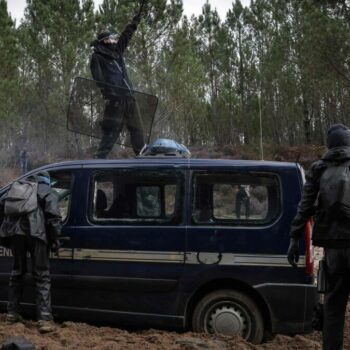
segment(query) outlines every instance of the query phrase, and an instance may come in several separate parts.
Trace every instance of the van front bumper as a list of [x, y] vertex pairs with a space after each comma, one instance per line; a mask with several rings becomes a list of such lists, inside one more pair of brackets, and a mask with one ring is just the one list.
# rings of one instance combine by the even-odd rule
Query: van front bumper
[[319, 300], [319, 295], [317, 292], [316, 285], [310, 284], [295, 284], [273, 283], [265, 283], [254, 286], [254, 287], [264, 299], [270, 311], [271, 327], [272, 333], [294, 334], [311, 332], [313, 330], [311, 324], [314, 306], [316, 305]]

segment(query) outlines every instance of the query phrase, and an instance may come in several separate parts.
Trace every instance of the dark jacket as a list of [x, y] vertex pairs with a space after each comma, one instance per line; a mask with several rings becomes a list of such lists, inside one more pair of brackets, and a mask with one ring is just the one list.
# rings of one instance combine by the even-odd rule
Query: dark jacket
[[94, 52], [92, 55], [90, 65], [92, 75], [94, 80], [125, 88], [132, 87], [132, 85], [129, 79], [123, 57], [124, 52], [137, 28], [138, 20], [134, 19], [130, 24], [129, 23], [121, 34], [117, 43], [113, 48], [97, 41], [92, 44], [94, 47]]
[[4, 215], [4, 206], [5, 194], [0, 199], [0, 220], [1, 224], [0, 231], [0, 244], [9, 247], [9, 238], [15, 235], [28, 235], [39, 239], [50, 245], [57, 240], [61, 232], [61, 217], [58, 204], [58, 196], [52, 192], [49, 186], [45, 183], [39, 181], [38, 186], [38, 208], [27, 215], [15, 218]]
[[318, 196], [321, 176], [324, 170], [331, 164], [339, 164], [344, 162], [350, 160], [350, 147], [336, 147], [329, 150], [324, 154], [320, 160], [312, 164], [306, 175], [306, 181], [303, 188], [303, 192], [301, 200], [298, 205], [297, 214], [292, 223], [291, 230], [291, 237], [299, 239], [304, 235], [306, 223], [313, 215], [314, 218], [314, 224], [312, 241], [314, 245], [328, 248], [350, 246], [350, 219], [338, 219], [330, 218], [320, 203], [318, 203]]

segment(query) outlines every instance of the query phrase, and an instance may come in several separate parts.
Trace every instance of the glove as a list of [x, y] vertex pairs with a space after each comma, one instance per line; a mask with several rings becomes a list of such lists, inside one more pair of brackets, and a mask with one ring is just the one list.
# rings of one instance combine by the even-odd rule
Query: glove
[[294, 238], [291, 238], [290, 243], [287, 254], [288, 262], [289, 262], [291, 266], [296, 267], [299, 260], [300, 251], [299, 250], [299, 240]]
[[139, 11], [133, 18], [133, 23], [137, 25], [140, 23], [142, 15], [144, 8], [147, 4], [147, 0], [141, 0], [140, 2], [140, 6]]
[[133, 19], [133, 23], [137, 25], [140, 23], [141, 19], [141, 14], [138, 14], [134, 16]]
[[52, 244], [51, 247], [51, 251], [55, 253], [57, 253], [60, 248], [62, 245], [62, 244], [59, 240], [55, 240]]

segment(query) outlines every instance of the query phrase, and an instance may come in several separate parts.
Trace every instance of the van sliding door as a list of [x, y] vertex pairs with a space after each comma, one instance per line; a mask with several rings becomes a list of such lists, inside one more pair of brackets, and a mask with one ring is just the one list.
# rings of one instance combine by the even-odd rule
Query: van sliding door
[[87, 210], [87, 223], [78, 227], [74, 241], [74, 269], [75, 279], [79, 280], [79, 295], [76, 306], [98, 310], [109, 310], [118, 319], [124, 320], [136, 314], [150, 314], [157, 315], [161, 318], [176, 314], [177, 310], [176, 306], [178, 283], [183, 273], [186, 229], [183, 210], [184, 196], [184, 174], [181, 170], [167, 169], [117, 169], [98, 170], [91, 174], [89, 186], [89, 204]]

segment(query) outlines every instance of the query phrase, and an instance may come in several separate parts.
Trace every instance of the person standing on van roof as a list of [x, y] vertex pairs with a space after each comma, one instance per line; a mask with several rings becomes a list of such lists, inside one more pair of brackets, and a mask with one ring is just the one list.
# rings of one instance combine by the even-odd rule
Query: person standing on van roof
[[131, 23], [127, 25], [123, 32], [118, 36], [117, 34], [107, 31], [100, 33], [97, 38], [91, 45], [94, 49], [91, 59], [90, 65], [92, 76], [95, 81], [109, 84], [129, 90], [130, 95], [122, 97], [111, 89], [105, 89], [101, 83], [102, 92], [106, 101], [103, 119], [101, 123], [102, 133], [102, 138], [97, 152], [94, 158], [106, 158], [120, 134], [125, 122], [130, 134], [131, 144], [136, 155], [138, 155], [145, 144], [141, 117], [138, 105], [132, 92], [132, 84], [128, 76], [123, 56], [124, 52], [128, 45], [141, 19], [141, 8], [139, 12], [134, 18]]
[[306, 175], [306, 181], [304, 185], [302, 197], [298, 206], [297, 214], [292, 223], [290, 237], [291, 235], [290, 245], [288, 249], [288, 262], [295, 267], [299, 259], [299, 240], [304, 234], [307, 221], [314, 216], [313, 245], [324, 248], [325, 253], [327, 276], [327, 286], [324, 301], [323, 344], [323, 349], [336, 350], [343, 348], [343, 336], [345, 313], [350, 291], [350, 205], [349, 201], [350, 191], [350, 130], [342, 124], [335, 124], [328, 129], [327, 142], [328, 150], [321, 159], [312, 164]]
[[[11, 249], [13, 257], [13, 266], [9, 283], [9, 299], [7, 307], [8, 312], [6, 319], [8, 323], [14, 323], [20, 321], [19, 306], [24, 289], [25, 276], [27, 271], [27, 253], [30, 254], [32, 266], [32, 275], [35, 283], [37, 312], [39, 331], [43, 333], [53, 331], [54, 327], [51, 306], [49, 259], [49, 249], [59, 249], [59, 236], [61, 232], [61, 218], [58, 203], [58, 198], [51, 190], [50, 176], [48, 172], [43, 171], [35, 175], [30, 176], [23, 181], [14, 182], [20, 185], [14, 189], [16, 203], [10, 200], [14, 184], [10, 189], [0, 200], [0, 219], [1, 223], [0, 234], [0, 244]], [[20, 205], [16, 204], [21, 193], [23, 200]], [[33, 203], [29, 209], [29, 202]]]

